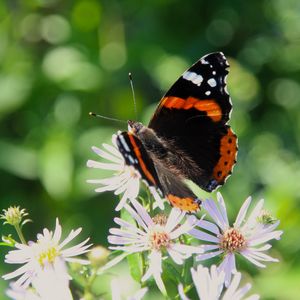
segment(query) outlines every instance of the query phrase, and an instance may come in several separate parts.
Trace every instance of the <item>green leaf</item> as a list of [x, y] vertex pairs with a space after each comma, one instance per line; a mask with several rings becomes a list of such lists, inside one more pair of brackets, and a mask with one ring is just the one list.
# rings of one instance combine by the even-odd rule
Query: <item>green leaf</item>
[[190, 258], [185, 260], [183, 267], [183, 279], [182, 283], [185, 285], [191, 282], [191, 274], [190, 270], [193, 266], [193, 259], [191, 256]]
[[182, 278], [182, 276], [178, 270], [178, 266], [174, 267], [176, 266], [170, 262], [166, 260], [165, 262], [164, 260], [164, 267], [163, 265], [164, 274], [164, 278], [169, 281], [171, 281], [176, 284], [176, 285], [181, 282]]
[[136, 225], [136, 221], [135, 220], [131, 215], [126, 209], [122, 209], [121, 212], [121, 218], [126, 221], [132, 224]]
[[141, 253], [134, 253], [127, 256], [127, 260], [129, 267], [131, 276], [135, 281], [140, 282], [143, 274], [143, 266], [142, 257]]

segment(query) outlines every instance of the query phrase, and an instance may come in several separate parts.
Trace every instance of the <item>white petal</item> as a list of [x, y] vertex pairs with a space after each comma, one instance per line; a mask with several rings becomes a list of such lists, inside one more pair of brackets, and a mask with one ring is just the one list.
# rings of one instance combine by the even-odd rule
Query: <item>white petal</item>
[[280, 239], [280, 237], [283, 232], [281, 231], [274, 231], [276, 232], [271, 232], [264, 235], [258, 238], [252, 239], [249, 240], [249, 246], [255, 246], [266, 242], [272, 239], [276, 239], [276, 240]]
[[226, 287], [228, 287], [230, 283], [231, 279], [231, 274], [236, 271], [235, 264], [235, 259], [234, 254], [230, 253], [228, 253], [225, 257], [223, 261], [218, 268], [218, 272], [222, 272], [222, 270], [225, 274], [225, 278], [224, 282]]
[[177, 244], [172, 244], [171, 248], [179, 252], [187, 254], [190, 256], [191, 255], [194, 253], [203, 253], [204, 251], [202, 247], [202, 245], [196, 246], [182, 244], [176, 243]]
[[261, 268], [265, 268], [266, 266], [255, 259], [248, 253], [250, 252], [244, 251], [239, 252], [247, 259], [251, 262], [257, 266]]
[[212, 251], [207, 253], [201, 254], [196, 256], [196, 260], [199, 261], [201, 261], [209, 259], [218, 255], [219, 255], [224, 252], [223, 250], [219, 250], [217, 251]]
[[133, 297], [128, 298], [127, 300], [140, 300], [144, 297], [148, 290], [147, 286], [146, 288], [143, 288], [137, 291], [133, 296]]
[[[224, 299], [222, 300], [231, 300], [233, 295], [237, 289], [239, 285], [241, 278], [241, 273], [236, 273], [233, 277], [233, 278], [230, 285], [229, 285], [227, 290], [224, 295]], [[236, 299], [235, 297], [234, 299]], [[250, 286], [251, 288], [251, 285]]]
[[[169, 234], [171, 239], [175, 239], [184, 234], [188, 233], [194, 226], [190, 221], [191, 220], [187, 219], [184, 224], [181, 225]], [[194, 223], [195, 225], [195, 222]]]
[[[31, 270], [31, 264], [29, 263], [27, 264], [26, 264], [19, 268], [13, 272], [6, 274], [2, 276], [3, 279], [8, 280], [19, 276], [24, 273], [26, 273]], [[28, 274], [27, 276], [29, 276]]]
[[195, 237], [200, 240], [206, 241], [214, 243], [219, 244], [220, 240], [220, 239], [210, 234], [204, 232], [194, 228], [193, 229], [189, 231], [189, 234]]
[[219, 230], [218, 226], [215, 225], [215, 224], [205, 220], [199, 220], [197, 224], [198, 227], [199, 225], [199, 227], [211, 232], [212, 233], [216, 234], [216, 235], [220, 234], [220, 230]]
[[128, 191], [126, 190], [119, 202], [115, 209], [115, 211], [120, 211], [124, 206], [125, 208], [126, 202], [126, 201], [128, 198]]
[[145, 233], [145, 232], [135, 226], [136, 225], [130, 224], [130, 223], [119, 218], [114, 218], [114, 222], [119, 225], [126, 228], [126, 230], [130, 230], [132, 232], [138, 233], [140, 235], [144, 235]]
[[57, 217], [56, 219], [56, 224], [54, 233], [53, 238], [54, 243], [58, 244], [60, 240], [62, 232], [62, 229], [59, 223], [59, 221]]
[[174, 250], [173, 250], [170, 246], [167, 250], [170, 256], [176, 264], [180, 264], [179, 265], [183, 264], [185, 257], [176, 251]]
[[148, 228], [147, 226], [139, 214], [134, 210], [127, 204], [124, 207], [131, 215], [137, 222], [138, 224], [144, 228], [146, 232], [148, 232]]
[[120, 157], [120, 156], [117, 157], [97, 147], [93, 146], [92, 149], [96, 154], [105, 159], [109, 160], [118, 164], [123, 164], [123, 160]]
[[124, 167], [118, 164], [108, 163], [104, 163], [91, 160], [88, 160], [87, 162], [87, 166], [91, 168], [97, 168], [105, 170], [121, 171], [123, 168]]
[[120, 153], [118, 149], [108, 144], [104, 143], [102, 144], [103, 148], [104, 148], [111, 153], [117, 157], [121, 158], [122, 160], [123, 158], [123, 157], [121, 153]]
[[184, 285], [180, 284], [178, 286], [178, 293], [181, 299], [182, 300], [191, 300], [185, 295], [183, 286]]
[[111, 281], [111, 300], [121, 300], [120, 285], [120, 284], [116, 278]]
[[203, 201], [202, 205], [203, 207], [209, 214], [213, 219], [218, 226], [224, 231], [227, 227], [226, 222], [224, 222], [224, 220], [217, 206], [213, 200], [212, 199], [208, 199], [204, 201]]
[[76, 231], [72, 230], [71, 231], [67, 237], [68, 238], [65, 238], [63, 242], [61, 242], [59, 246], [61, 250], [61, 248], [62, 248], [77, 236], [82, 230], [82, 228], [77, 228], [79, 229], [74, 230]]
[[170, 232], [178, 225], [185, 215], [185, 212], [182, 211], [176, 208], [172, 208], [172, 209], [169, 216], [166, 224], [165, 227], [166, 232]]
[[248, 227], [249, 228], [253, 227], [256, 222], [257, 222], [257, 218], [258, 218], [260, 214], [264, 204], [264, 200], [262, 198], [256, 205], [252, 212], [251, 213], [249, 217], [244, 226]]
[[149, 228], [149, 226], [153, 226], [154, 224], [152, 219], [146, 210], [137, 200], [133, 199], [132, 198], [131, 202], [133, 205], [135, 209], [142, 218], [143, 220], [146, 224]]
[[251, 196], [250, 198], [249, 196], [244, 202], [242, 206], [239, 211], [238, 215], [234, 224], [235, 227], [238, 228], [240, 227], [242, 223], [245, 219], [246, 214], [250, 204], [252, 200]]
[[227, 214], [226, 206], [223, 198], [220, 192], [218, 192], [217, 195], [217, 199], [219, 204], [220, 212], [223, 218], [223, 220], [227, 227], [229, 227], [229, 224]]
[[110, 261], [105, 265], [101, 268], [100, 269], [98, 273], [101, 273], [106, 270], [114, 266], [124, 259], [124, 258], [130, 254], [131, 253], [124, 253], [116, 257]]

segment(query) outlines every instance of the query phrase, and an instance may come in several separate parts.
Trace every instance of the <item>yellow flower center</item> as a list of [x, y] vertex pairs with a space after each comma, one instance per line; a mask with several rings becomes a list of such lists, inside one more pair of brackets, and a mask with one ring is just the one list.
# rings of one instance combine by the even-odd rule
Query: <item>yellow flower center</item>
[[56, 257], [59, 256], [59, 252], [56, 247], [52, 246], [54, 247], [50, 247], [46, 250], [41, 252], [38, 256], [38, 260], [39, 264], [43, 267], [46, 263], [54, 263]]
[[234, 252], [243, 250], [246, 246], [246, 241], [244, 237], [239, 231], [238, 229], [234, 228], [229, 228], [224, 232], [222, 237], [220, 241], [220, 248], [226, 251], [230, 252]]

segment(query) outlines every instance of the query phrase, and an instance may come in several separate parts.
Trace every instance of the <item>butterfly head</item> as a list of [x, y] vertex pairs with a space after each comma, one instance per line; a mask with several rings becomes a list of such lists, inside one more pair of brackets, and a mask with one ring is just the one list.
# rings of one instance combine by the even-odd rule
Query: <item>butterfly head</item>
[[128, 131], [134, 134], [138, 134], [144, 127], [144, 125], [142, 123], [130, 120], [128, 120]]

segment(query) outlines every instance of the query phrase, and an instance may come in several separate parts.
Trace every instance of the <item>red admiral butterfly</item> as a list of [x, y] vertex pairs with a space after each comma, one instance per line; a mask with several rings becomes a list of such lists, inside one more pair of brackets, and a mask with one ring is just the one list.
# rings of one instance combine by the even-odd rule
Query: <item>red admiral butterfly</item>
[[193, 212], [199, 209], [201, 202], [184, 182], [187, 178], [198, 185], [204, 190], [210, 192], [222, 185], [230, 174], [236, 161], [237, 149], [237, 138], [227, 123], [230, 118], [230, 114], [232, 107], [229, 95], [226, 89], [226, 77], [228, 73], [227, 69], [229, 65], [223, 53], [215, 52], [203, 57], [183, 73], [161, 100], [147, 128], [139, 122], [128, 121], [129, 131], [118, 134], [117, 139], [117, 145], [127, 164], [133, 166], [140, 174], [142, 178], [148, 185], [156, 188], [174, 206], [186, 211]]

